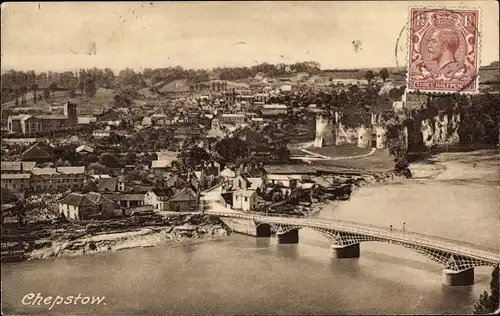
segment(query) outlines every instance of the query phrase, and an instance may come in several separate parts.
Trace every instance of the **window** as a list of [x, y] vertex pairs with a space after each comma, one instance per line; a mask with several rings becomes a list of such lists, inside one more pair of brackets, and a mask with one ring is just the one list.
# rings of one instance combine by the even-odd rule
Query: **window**
[[245, 197], [244, 201], [247, 202], [248, 201], [248, 197]]
[[238, 196], [236, 196], [235, 199], [238, 200]]

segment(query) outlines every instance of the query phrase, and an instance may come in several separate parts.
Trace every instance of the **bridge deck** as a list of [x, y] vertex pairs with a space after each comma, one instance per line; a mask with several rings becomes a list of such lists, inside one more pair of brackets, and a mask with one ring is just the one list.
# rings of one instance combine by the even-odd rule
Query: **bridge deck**
[[297, 218], [286, 216], [272, 216], [249, 214], [240, 212], [228, 211], [213, 211], [209, 210], [204, 213], [219, 216], [252, 220], [256, 222], [260, 222], [282, 224], [299, 227], [323, 228], [322, 229], [343, 231], [345, 232], [362, 234], [415, 245], [427, 246], [444, 251], [451, 251], [457, 254], [494, 263], [500, 262], [500, 250], [480, 246], [469, 243], [436, 236], [428, 235], [409, 231], [404, 233], [397, 230], [392, 231], [388, 228], [369, 224], [362, 224], [354, 222], [317, 217], [311, 218]]

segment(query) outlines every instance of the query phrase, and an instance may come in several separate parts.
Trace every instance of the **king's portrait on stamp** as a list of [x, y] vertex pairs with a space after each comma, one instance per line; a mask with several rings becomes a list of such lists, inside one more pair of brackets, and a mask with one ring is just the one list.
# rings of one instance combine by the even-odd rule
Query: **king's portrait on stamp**
[[433, 92], [475, 92], [477, 88], [479, 47], [479, 11], [471, 9], [459, 9], [455, 10], [445, 9], [411, 8], [410, 12], [409, 41], [409, 54], [408, 87], [410, 91], [414, 90]]

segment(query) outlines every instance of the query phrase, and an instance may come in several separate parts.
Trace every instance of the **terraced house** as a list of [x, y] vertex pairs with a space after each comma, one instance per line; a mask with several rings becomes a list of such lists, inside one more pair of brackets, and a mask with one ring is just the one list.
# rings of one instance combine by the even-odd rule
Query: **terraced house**
[[80, 190], [83, 188], [85, 181], [85, 166], [80, 166], [78, 167], [66, 167], [44, 168], [33, 168], [31, 180], [31, 189], [33, 192], [52, 191], [56, 191], [68, 189], [75, 190]]

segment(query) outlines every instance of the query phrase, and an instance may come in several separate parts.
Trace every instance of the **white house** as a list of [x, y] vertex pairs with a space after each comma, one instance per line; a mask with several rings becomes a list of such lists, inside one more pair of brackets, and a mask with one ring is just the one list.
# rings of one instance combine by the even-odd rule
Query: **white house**
[[233, 193], [233, 208], [238, 210], [249, 211], [255, 210], [258, 206], [258, 201], [257, 203], [258, 196], [257, 192], [255, 190], [239, 189]]
[[111, 131], [109, 130], [94, 130], [92, 136], [95, 138], [105, 138], [110, 136], [111, 135]]
[[157, 211], [163, 211], [167, 210], [169, 197], [170, 197], [170, 192], [167, 190], [154, 189], [147, 192], [144, 197], [144, 204], [147, 205], [152, 205], [154, 210]]
[[76, 148], [76, 152], [79, 153], [92, 153], [94, 152], [94, 148], [90, 146], [83, 144], [85, 145], [82, 145]]

